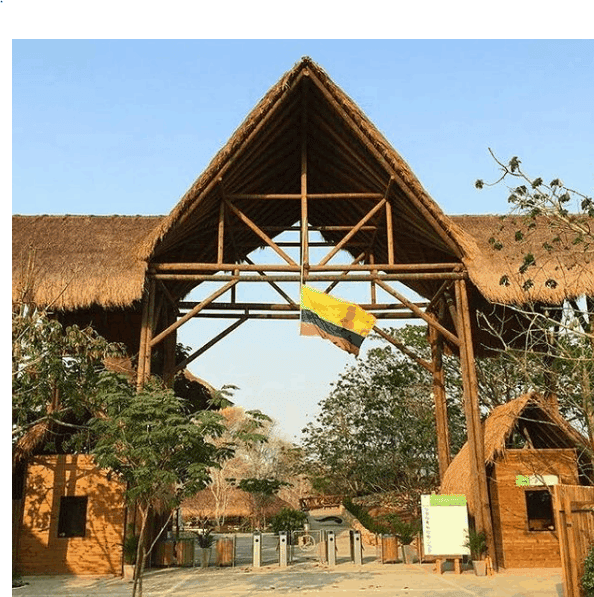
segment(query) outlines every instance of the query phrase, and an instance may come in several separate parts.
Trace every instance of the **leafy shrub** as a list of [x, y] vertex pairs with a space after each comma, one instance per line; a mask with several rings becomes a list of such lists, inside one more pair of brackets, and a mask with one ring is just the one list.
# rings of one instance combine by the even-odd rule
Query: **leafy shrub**
[[419, 532], [421, 528], [420, 522], [417, 519], [408, 523], [401, 520], [401, 519], [396, 513], [390, 513], [382, 517], [386, 521], [394, 535], [398, 537], [400, 541], [403, 545], [410, 545]]
[[277, 533], [282, 531], [291, 532], [303, 528], [305, 523], [307, 520], [307, 516], [304, 512], [290, 508], [285, 507], [271, 519], [271, 524], [273, 532]]
[[216, 538], [211, 534], [213, 529], [202, 529], [197, 535], [197, 540], [199, 547], [204, 548], [210, 548], [213, 544]]
[[586, 593], [586, 597], [594, 597], [594, 545], [590, 547], [588, 555], [585, 560], [584, 574], [582, 578], [582, 585]]
[[478, 532], [473, 529], [469, 529], [467, 539], [464, 546], [470, 549], [472, 561], [476, 561], [481, 560], [483, 555], [487, 550], [486, 535], [484, 531]]
[[124, 562], [130, 565], [134, 565], [136, 562], [137, 551], [139, 539], [139, 535], [131, 534], [126, 537], [123, 544], [123, 548]]

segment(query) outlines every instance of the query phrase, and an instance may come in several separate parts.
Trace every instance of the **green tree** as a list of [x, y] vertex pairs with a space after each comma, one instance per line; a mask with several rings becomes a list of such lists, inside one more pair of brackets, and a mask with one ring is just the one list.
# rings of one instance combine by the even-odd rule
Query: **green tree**
[[108, 342], [89, 327], [81, 328], [75, 325], [65, 327], [45, 310], [28, 304], [14, 306], [12, 314], [12, 432], [13, 448], [17, 454], [20, 450], [20, 441], [33, 426], [53, 433], [39, 433], [40, 444], [37, 448], [55, 451], [63, 447], [57, 444], [62, 440], [79, 437], [78, 432], [84, 428], [84, 423], [97, 406], [97, 389], [100, 376], [106, 376], [105, 358], [123, 357], [124, 351], [121, 345]]
[[264, 528], [266, 524], [266, 515], [265, 508], [282, 487], [289, 485], [289, 483], [280, 479], [272, 478], [253, 477], [241, 479], [237, 485], [241, 490], [250, 494], [252, 502], [252, 512], [253, 526], [260, 529]]
[[[592, 198], [565, 185], [558, 177], [546, 184], [541, 176], [531, 177], [523, 170], [520, 159], [514, 155], [506, 164], [490, 151], [501, 173], [494, 182], [486, 183], [481, 179], [476, 182], [477, 187], [505, 185], [509, 193], [508, 200], [512, 209], [507, 219], [517, 224], [513, 242], [522, 243], [536, 230], [540, 230], [539, 241], [541, 245], [521, 251], [521, 259], [516, 272], [510, 272], [501, 278], [500, 284], [507, 285], [516, 273], [524, 275], [522, 286], [526, 298], [521, 304], [507, 306], [519, 315], [525, 323], [525, 330], [519, 338], [509, 341], [500, 336], [502, 348], [501, 360], [510, 364], [524, 385], [558, 397], [560, 412], [581, 431], [588, 435], [591, 450], [594, 445], [594, 296], [566, 297], [557, 305], [544, 305], [531, 299], [530, 292], [534, 285], [534, 277], [541, 269], [542, 262], [559, 253], [570, 253], [574, 260], [570, 268], [587, 278], [592, 276], [591, 254], [594, 249], [594, 203]], [[549, 275], [544, 284], [552, 289], [558, 287], [563, 268], [546, 268]], [[494, 232], [493, 243], [494, 249], [503, 249], [504, 245]], [[497, 337], [499, 329], [483, 318], [483, 323]]]
[[115, 472], [127, 485], [126, 498], [129, 505], [136, 505], [142, 517], [135, 568], [133, 594], [142, 594], [142, 574], [147, 556], [152, 546], [146, 549], [147, 523], [150, 510], [155, 509], [171, 512], [187, 497], [206, 487], [210, 480], [209, 470], [234, 453], [231, 446], [216, 446], [207, 439], [220, 436], [224, 430], [221, 414], [211, 411], [189, 411], [187, 403], [157, 381], [153, 381], [139, 392], [124, 378], [115, 388], [112, 382], [100, 386], [99, 396], [102, 406], [101, 413], [90, 421], [90, 426], [94, 436], [93, 453], [99, 466]]
[[[314, 487], [323, 492], [359, 495], [367, 493], [396, 490], [420, 493], [434, 488], [438, 484], [432, 376], [426, 371], [386, 343], [368, 351], [366, 358], [346, 370], [335, 384], [329, 396], [321, 402], [318, 418], [304, 429], [303, 449], [305, 456], [305, 470], [310, 473]], [[390, 332], [397, 335], [402, 342], [416, 349], [419, 356], [426, 356], [429, 350], [425, 336], [425, 327], [407, 326]], [[453, 449], [459, 448], [464, 440], [463, 416], [456, 395], [458, 391], [454, 384], [453, 394], [448, 398]]]

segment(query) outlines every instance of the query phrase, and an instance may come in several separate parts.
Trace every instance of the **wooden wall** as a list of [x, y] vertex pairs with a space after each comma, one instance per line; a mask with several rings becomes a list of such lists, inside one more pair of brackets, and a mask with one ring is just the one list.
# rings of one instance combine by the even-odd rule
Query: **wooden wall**
[[557, 475], [561, 484], [578, 484], [578, 473], [575, 450], [569, 449], [547, 449], [537, 450], [521, 449], [506, 451], [505, 456], [495, 463], [490, 481], [490, 488], [494, 531], [498, 564], [505, 568], [538, 567], [561, 567], [558, 529], [551, 531], [529, 531], [526, 504], [525, 491], [538, 489], [534, 487], [517, 486], [516, 481], [517, 475]]
[[[122, 574], [122, 546], [125, 522], [124, 485], [114, 479], [108, 480], [104, 471], [99, 470], [90, 456], [85, 455], [36, 456], [29, 465], [26, 480], [23, 514], [16, 564], [20, 574], [72, 574], [85, 575]], [[60, 538], [57, 531], [60, 501], [61, 496], [88, 496], [87, 519], [84, 537]]]

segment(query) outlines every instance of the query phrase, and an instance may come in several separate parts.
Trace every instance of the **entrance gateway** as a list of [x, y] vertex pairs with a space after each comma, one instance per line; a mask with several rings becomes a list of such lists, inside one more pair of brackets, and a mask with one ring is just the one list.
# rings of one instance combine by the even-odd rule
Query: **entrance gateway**
[[[475, 241], [440, 210], [403, 160], [352, 101], [310, 60], [305, 58], [286, 74], [265, 96], [172, 211], [145, 241], [142, 248], [147, 265], [138, 366], [138, 385], [145, 383], [151, 373], [151, 357], [156, 350], [162, 357], [164, 379], [169, 382], [193, 360], [250, 319], [299, 319], [298, 292], [289, 294], [284, 283], [290, 283], [297, 289], [304, 284], [323, 283], [328, 294], [345, 281], [369, 285], [369, 301], [360, 305], [379, 320], [373, 330], [433, 374], [440, 477], [451, 461], [441, 360], [445, 344], [460, 356], [466, 418], [477, 502], [476, 524], [492, 540], [472, 338], [474, 322], [470, 318], [468, 272], [464, 261]], [[235, 322], [180, 363], [175, 363], [176, 332], [185, 322], [198, 317], [232, 318]], [[383, 319], [421, 318], [428, 325], [433, 358], [429, 363], [387, 334], [381, 327]], [[241, 284], [264, 284], [275, 290], [276, 302], [237, 302], [236, 289]], [[198, 302], [183, 301], [192, 289], [206, 283], [215, 284], [217, 289]], [[266, 263], [255, 263], [250, 254], [264, 247], [275, 258]], [[412, 301], [394, 286], [398, 283], [407, 287], [424, 301]], [[350, 263], [336, 263], [335, 257], [341, 250], [350, 256]], [[388, 302], [378, 301], [378, 289], [390, 297]], [[312, 255], [320, 250], [323, 255], [319, 260]], [[299, 257], [290, 256], [297, 249]]]

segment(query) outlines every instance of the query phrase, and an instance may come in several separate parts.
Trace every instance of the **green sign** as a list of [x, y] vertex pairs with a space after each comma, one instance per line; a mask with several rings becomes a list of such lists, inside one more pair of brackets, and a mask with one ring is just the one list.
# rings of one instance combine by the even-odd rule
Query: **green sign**
[[465, 495], [445, 495], [432, 494], [430, 497], [430, 506], [466, 506], [466, 499]]
[[530, 480], [529, 476], [525, 475], [517, 475], [516, 478], [516, 485], [519, 486], [529, 486], [530, 484]]

